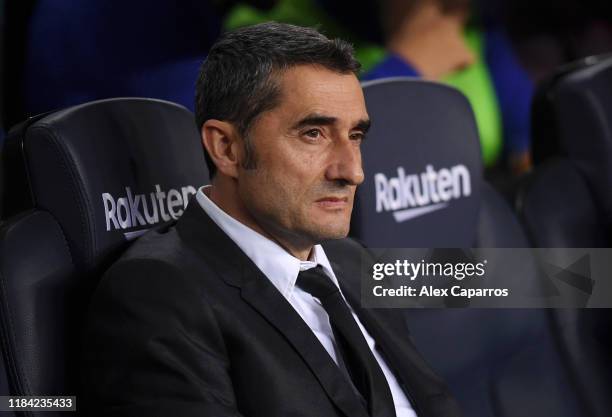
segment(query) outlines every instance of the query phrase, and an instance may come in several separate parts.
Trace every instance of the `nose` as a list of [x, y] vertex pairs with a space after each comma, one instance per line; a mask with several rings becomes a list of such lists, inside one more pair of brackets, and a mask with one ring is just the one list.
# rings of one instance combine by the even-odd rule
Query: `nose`
[[330, 181], [336, 181], [345, 183], [349, 185], [360, 185], [364, 180], [364, 176], [361, 157], [361, 152], [359, 144], [354, 141], [347, 138], [339, 141], [334, 145], [329, 164], [326, 171], [326, 179]]

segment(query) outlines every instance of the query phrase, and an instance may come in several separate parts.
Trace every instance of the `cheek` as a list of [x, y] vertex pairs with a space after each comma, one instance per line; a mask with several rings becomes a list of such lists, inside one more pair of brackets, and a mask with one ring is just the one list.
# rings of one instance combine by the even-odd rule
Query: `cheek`
[[269, 161], [267, 167], [262, 173], [262, 180], [268, 187], [272, 188], [273, 194], [286, 195], [290, 195], [297, 200], [312, 187], [313, 177], [312, 173], [314, 172], [316, 164], [316, 157], [312, 155], [298, 155], [297, 152], [288, 152]]
[[305, 206], [312, 197], [312, 191], [317, 188], [316, 166], [320, 166], [321, 153], [305, 152], [289, 148], [287, 149], [275, 149], [275, 152], [259, 153], [257, 167], [254, 171], [245, 171], [246, 176], [245, 187], [249, 187], [249, 190], [245, 190], [256, 203], [260, 210], [280, 212], [285, 216], [302, 212]]
[[249, 173], [241, 185], [243, 197], [245, 204], [261, 214], [266, 213], [270, 214], [275, 213], [291, 212], [294, 203], [296, 199], [296, 190], [289, 177], [285, 172], [274, 169], [264, 169], [263, 165], [259, 165], [257, 169]]

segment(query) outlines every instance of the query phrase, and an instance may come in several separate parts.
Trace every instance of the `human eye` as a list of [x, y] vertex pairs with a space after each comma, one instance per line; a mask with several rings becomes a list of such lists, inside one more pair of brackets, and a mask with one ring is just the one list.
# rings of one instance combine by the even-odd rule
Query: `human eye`
[[321, 130], [317, 128], [313, 128], [306, 130], [302, 135], [310, 141], [314, 141], [318, 140], [322, 138], [323, 134]]
[[355, 141], [360, 143], [365, 140], [366, 136], [364, 132], [358, 131], [354, 132], [352, 132], [349, 136], [351, 140]]

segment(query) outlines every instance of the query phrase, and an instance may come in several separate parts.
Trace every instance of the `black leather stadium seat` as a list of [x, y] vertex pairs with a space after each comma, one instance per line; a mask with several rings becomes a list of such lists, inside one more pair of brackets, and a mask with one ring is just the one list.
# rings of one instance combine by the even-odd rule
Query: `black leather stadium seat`
[[[440, 84], [408, 79], [392, 79], [364, 84], [366, 102], [373, 126], [363, 146], [365, 181], [359, 191], [351, 233], [370, 247], [468, 248], [477, 247], [529, 247], [527, 237], [508, 204], [484, 181], [478, 136], [473, 114], [467, 101], [458, 91]], [[589, 416], [584, 399], [575, 392], [575, 382], [564, 360], [548, 310], [492, 309], [407, 309], [406, 316], [414, 341], [434, 369], [445, 378], [467, 416], [495, 416], [512, 417], [548, 415], [560, 417]], [[524, 259], [526, 273], [516, 279], [534, 280], [537, 273], [532, 259]]]
[[[19, 125], [11, 131], [3, 153], [5, 182], [10, 183], [4, 194], [4, 219], [0, 228], [0, 297], [3, 352], [8, 370], [11, 395], [74, 395], [79, 391], [75, 378], [80, 324], [91, 292], [101, 271], [129, 245], [129, 241], [153, 226], [169, 222], [178, 217], [197, 186], [208, 182], [208, 175], [193, 115], [183, 107], [164, 101], [145, 99], [111, 99], [81, 105], [49, 114]], [[53, 416], [50, 412], [34, 413], [28, 415]]]
[[[533, 129], [532, 139], [535, 169], [523, 182], [517, 195], [516, 205], [520, 217], [534, 246], [565, 248], [603, 248], [612, 246], [612, 112], [612, 55], [587, 58], [561, 68], [539, 87], [534, 102], [532, 115]], [[594, 416], [608, 416], [612, 407], [612, 360], [609, 355], [612, 345], [612, 314], [610, 309], [592, 309], [588, 310], [555, 310], [555, 321], [571, 371], [579, 382], [577, 389], [585, 398]]]
[[[544, 243], [570, 247], [604, 247], [612, 244], [612, 112], [612, 55], [589, 58], [563, 67], [540, 86], [534, 100], [532, 119], [533, 123], [533, 153], [536, 166], [535, 179], [527, 181], [519, 197], [519, 209], [530, 228], [539, 221], [530, 222], [528, 217], [547, 215], [546, 207], [537, 207], [526, 193], [547, 192], [548, 185], [554, 190], [559, 177], [567, 179], [573, 187], [566, 192], [565, 202], [570, 199], [581, 207], [573, 212], [574, 220], [568, 218], [572, 210], [567, 210], [565, 219], [570, 223], [559, 223], [561, 219], [557, 217], [549, 218], [545, 227], [555, 227], [564, 230], [565, 236], [556, 235], [554, 240], [550, 236], [535, 229], [530, 231], [536, 245], [540, 246]], [[583, 218], [588, 222], [598, 222], [601, 235], [595, 234], [587, 241], [581, 227], [584, 223]], [[538, 168], [545, 163], [557, 166]], [[592, 205], [589, 209], [583, 205]]]
[[539, 165], [523, 182], [519, 190], [516, 203], [518, 212], [534, 245], [538, 247], [579, 248], [588, 248], [607, 247], [610, 242], [607, 234], [603, 215], [601, 210], [596, 203], [592, 191], [585, 178], [571, 161], [567, 158], [555, 157]]

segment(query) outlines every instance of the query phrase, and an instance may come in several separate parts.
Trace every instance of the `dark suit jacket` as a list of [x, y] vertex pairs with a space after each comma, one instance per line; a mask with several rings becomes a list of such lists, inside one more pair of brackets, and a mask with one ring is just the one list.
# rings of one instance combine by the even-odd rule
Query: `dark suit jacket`
[[[104, 276], [93, 298], [85, 331], [82, 370], [84, 392], [82, 397], [93, 415], [109, 416], [218, 417], [230, 416], [301, 417], [367, 417], [366, 410], [341, 372], [316, 337], [294, 309], [252, 262], [193, 201], [175, 225], [152, 231], [140, 238]], [[360, 308], [359, 285], [360, 246], [348, 239], [324, 245], [345, 296], [379, 346], [380, 350], [410, 399], [419, 417], [452, 417], [460, 415], [444, 384], [428, 367], [408, 339], [408, 333], [402, 318], [392, 310], [367, 310]]]

